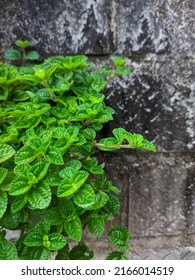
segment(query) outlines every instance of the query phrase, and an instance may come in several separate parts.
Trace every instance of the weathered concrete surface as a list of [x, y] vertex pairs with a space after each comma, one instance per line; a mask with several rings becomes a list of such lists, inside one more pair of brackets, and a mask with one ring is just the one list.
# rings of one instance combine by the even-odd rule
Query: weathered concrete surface
[[[195, 259], [195, 250], [194, 246], [195, 238], [195, 180], [194, 176], [195, 172], [195, 153], [156, 153], [152, 154], [143, 152], [130, 153], [124, 152], [105, 153], [100, 155], [100, 162], [106, 162], [106, 168], [110, 178], [115, 183], [120, 187], [121, 191], [122, 213], [115, 221], [116, 224], [120, 223], [128, 226], [131, 232], [131, 241], [132, 249], [129, 255], [131, 259]], [[105, 240], [99, 243], [99, 251], [104, 251], [104, 246], [110, 248], [110, 245]], [[93, 242], [88, 241], [93, 247]], [[89, 241], [91, 236], [87, 236]]]
[[[85, 53], [99, 64], [105, 63], [111, 54], [120, 54], [127, 57], [132, 70], [131, 76], [116, 80], [105, 90], [106, 102], [116, 110], [115, 120], [106, 125], [102, 132], [103, 136], [110, 135], [112, 128], [123, 127], [131, 131], [140, 133], [156, 144], [159, 152], [155, 154], [138, 152], [99, 154], [100, 160], [105, 161], [109, 178], [121, 188], [121, 213], [114, 222], [129, 226], [132, 236], [130, 258], [135, 259], [195, 259], [195, 152], [195, 36], [195, 4], [194, 0], [177, 1], [173, 0], [97, 0], [71, 1], [59, 0], [55, 1], [31, 0], [2, 0], [0, 12], [0, 53], [14, 45], [14, 40], [18, 38], [31, 40], [33, 46], [44, 55]], [[97, 251], [96, 258], [104, 258], [109, 245], [104, 239], [94, 242], [87, 233], [87, 240]]]
[[56, 1], [48, 0], [21, 0], [1, 0], [0, 21], [0, 37], [1, 45], [0, 49], [5, 49], [11, 45], [13, 45], [14, 40], [18, 38], [25, 39], [29, 39], [33, 46], [43, 54], [72, 54], [76, 53], [97, 54], [106, 54], [110, 52], [112, 42], [111, 35], [111, 31], [109, 26], [110, 10], [110, 0], [86, 0], [82, 1], [72, 0], [54, 0]]
[[[183, 246], [183, 239], [179, 240], [179, 238], [173, 238], [169, 237], [164, 239], [155, 237], [150, 239], [149, 238], [137, 239], [139, 240], [133, 239], [132, 242], [132, 248], [130, 252], [125, 254], [131, 259], [134, 260], [195, 260], [195, 254], [194, 241], [191, 246]], [[114, 248], [110, 246], [110, 245], [106, 239], [98, 240], [100, 239], [92, 240], [88, 239], [87, 242], [91, 249], [94, 249], [95, 253], [95, 259], [105, 259], [109, 252], [111, 252]], [[195, 239], [195, 236], [192, 237]]]
[[124, 127], [128, 130], [140, 133], [151, 140], [153, 140], [157, 146], [159, 151], [180, 151], [195, 150], [195, 113], [194, 109], [195, 95], [195, 63], [193, 59], [187, 59], [179, 56], [163, 55], [157, 56], [153, 54], [149, 54], [143, 59], [132, 59], [128, 61], [132, 69], [132, 73], [130, 77], [125, 77], [114, 82], [106, 93], [106, 100], [116, 111], [116, 119], [107, 126], [107, 136], [114, 127]]
[[177, 1], [171, 0], [119, 0], [115, 1], [117, 15], [116, 13], [117, 47], [121, 54], [141, 54], [144, 56], [149, 53], [164, 54], [172, 53], [174, 54], [178, 53], [182, 56], [187, 56], [195, 50], [194, 41], [194, 32], [195, 24], [194, 20], [195, 10], [195, 2], [192, 0]]

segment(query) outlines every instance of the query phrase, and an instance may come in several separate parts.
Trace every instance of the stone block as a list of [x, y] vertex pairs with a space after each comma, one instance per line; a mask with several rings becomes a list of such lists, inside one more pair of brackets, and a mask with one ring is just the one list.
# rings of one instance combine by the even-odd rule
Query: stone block
[[45, 1], [33, 0], [26, 1], [26, 0], [19, 1], [9, 0], [11, 1], [1, 0], [0, 21], [0, 47], [1, 51], [6, 49], [13, 45], [15, 39], [28, 39], [36, 49], [44, 55], [75, 54], [79, 53], [92, 54], [106, 54], [110, 52], [112, 47], [112, 34], [109, 21], [110, 15], [110, 0], [89, 0], [81, 1], [71, 0], [65, 1], [58, 0], [54, 1], [50, 0]]
[[194, 43], [194, 30], [195, 4], [193, 0], [178, 1], [170, 0], [169, 1], [163, 0], [121, 0], [119, 1], [115, 1], [116, 8], [114, 9], [117, 11], [115, 24], [116, 32], [117, 49], [118, 53], [129, 55], [135, 54], [144, 56], [148, 53], [162, 54], [173, 53], [178, 53], [187, 54], [195, 50]]
[[195, 63], [191, 56], [189, 59], [178, 56], [163, 56], [149, 55], [143, 59], [128, 60], [132, 73], [130, 76], [117, 79], [112, 82], [105, 92], [107, 104], [115, 109], [116, 113], [113, 121], [107, 124], [104, 130], [105, 136], [110, 135], [113, 128], [118, 127], [122, 127], [135, 133], [140, 133], [157, 145], [159, 151], [195, 151], [195, 113], [194, 109], [195, 91], [195, 85], [194, 81], [195, 73]]
[[[183, 234], [189, 235], [195, 233], [195, 225], [194, 221], [195, 213], [195, 196], [194, 181], [195, 165], [194, 161], [195, 153], [188, 154], [176, 153], [178, 154], [158, 153], [151, 154], [146, 152], [140, 153], [117, 152], [110, 154], [104, 154], [102, 160], [106, 162], [106, 168], [109, 175], [113, 182], [121, 187], [121, 205], [125, 204], [125, 209], [122, 209], [122, 215], [128, 216], [128, 222], [124, 224], [129, 227], [132, 237], [163, 236], [169, 236]], [[124, 172], [128, 179], [128, 188], [126, 181], [124, 190], [122, 180]]]

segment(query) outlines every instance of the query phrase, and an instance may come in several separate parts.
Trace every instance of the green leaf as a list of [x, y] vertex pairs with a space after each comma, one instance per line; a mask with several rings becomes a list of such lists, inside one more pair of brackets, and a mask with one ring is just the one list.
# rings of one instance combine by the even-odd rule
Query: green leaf
[[9, 49], [11, 50], [7, 50], [4, 55], [4, 58], [8, 60], [15, 61], [21, 59], [21, 55], [19, 51], [14, 49]]
[[26, 141], [27, 146], [36, 151], [36, 150], [41, 149], [39, 148], [43, 146], [43, 139], [42, 139], [39, 137], [34, 137], [30, 138], [30, 139]]
[[92, 86], [94, 81], [95, 82], [98, 84], [105, 83], [105, 82], [107, 83], [105, 79], [103, 74], [99, 72], [95, 71], [92, 72], [88, 75], [90, 76], [85, 77], [89, 80], [87, 81], [92, 81]]
[[69, 167], [73, 168], [75, 171], [79, 171], [82, 166], [81, 162], [78, 160], [71, 160], [69, 161], [65, 164], [66, 169], [68, 167]]
[[88, 207], [87, 209], [92, 210], [96, 210], [102, 208], [107, 202], [109, 198], [109, 196], [105, 193], [102, 191], [101, 191], [95, 195], [95, 200], [94, 204]]
[[106, 258], [106, 260], [128, 260], [128, 257], [124, 256], [124, 252], [116, 251], [114, 251], [109, 254], [108, 255]]
[[64, 221], [64, 228], [69, 237], [74, 240], [78, 242], [80, 242], [82, 235], [82, 228], [81, 221], [79, 217], [75, 215], [75, 217], [74, 218], [70, 220], [68, 219]]
[[60, 184], [61, 180], [60, 175], [59, 177], [59, 172], [55, 172], [51, 166], [48, 170], [48, 172], [45, 178], [44, 177], [44, 182], [48, 184], [50, 186], [58, 186]]
[[20, 259], [25, 260], [50, 260], [51, 258], [51, 252], [47, 248], [40, 246], [42, 247], [31, 247], [23, 245], [23, 247], [20, 252], [19, 255]]
[[35, 76], [39, 78], [40, 80], [44, 80], [45, 78], [45, 69], [42, 68], [38, 66], [35, 66], [34, 68], [35, 72]]
[[74, 206], [74, 205], [71, 200], [65, 199], [61, 199], [60, 202], [60, 212], [63, 218], [66, 219], [68, 218], [66, 217], [73, 215], [73, 217], [76, 213], [76, 210]]
[[65, 92], [70, 90], [70, 88], [73, 82], [69, 82], [65, 80], [62, 78], [63, 79], [59, 79], [54, 83], [56, 84], [53, 84], [52, 88], [48, 88], [49, 91], [59, 93], [61, 95]]
[[25, 146], [20, 149], [19, 149], [15, 155], [14, 160], [15, 164], [24, 164], [29, 163], [36, 159], [37, 155], [38, 156], [32, 148], [28, 146]]
[[0, 260], [16, 260], [20, 259], [18, 257], [17, 250], [15, 245], [9, 241], [8, 241], [2, 237], [0, 233]]
[[118, 144], [122, 144], [122, 143], [124, 140], [126, 135], [132, 135], [131, 133], [126, 131], [125, 129], [121, 128], [114, 128], [112, 132], [115, 137], [116, 137]]
[[96, 116], [94, 120], [94, 121], [103, 123], [107, 122], [111, 120], [113, 120], [113, 114], [116, 112], [110, 107], [105, 107], [107, 108], [102, 108]]
[[1, 191], [0, 189], [0, 218], [3, 216], [7, 208], [8, 199], [7, 194], [5, 191]]
[[36, 51], [31, 51], [26, 54], [26, 58], [30, 60], [38, 60], [39, 58], [39, 53]]
[[55, 258], [55, 260], [70, 260], [69, 253], [69, 249], [67, 245], [60, 250], [58, 250], [58, 252]]
[[17, 229], [19, 224], [25, 223], [27, 221], [28, 217], [28, 216], [27, 212], [23, 210], [19, 211], [16, 213], [12, 213], [10, 209], [11, 208], [7, 208], [7, 209], [3, 216], [0, 220], [0, 226], [7, 229], [14, 230], [12, 229]]
[[58, 67], [59, 69], [59, 64], [57, 63], [55, 63], [51, 65], [45, 67], [46, 74], [46, 78], [49, 79], [55, 71]]
[[100, 150], [107, 151], [112, 151], [118, 149], [118, 143], [116, 139], [112, 137], [108, 137], [110, 138], [105, 138], [100, 140], [99, 144], [101, 145], [99, 147], [97, 144], [97, 146]]
[[112, 59], [114, 63], [114, 66], [117, 66], [115, 67], [120, 66], [124, 66], [126, 62], [126, 60], [118, 56], [113, 56]]
[[30, 190], [31, 186], [31, 184], [28, 184], [27, 179], [26, 177], [26, 180], [25, 180], [20, 177], [18, 177], [16, 176], [11, 183], [9, 187], [9, 194], [15, 196], [17, 196], [25, 193]]
[[[8, 89], [1, 90], [1, 87], [0, 90], [0, 100], [7, 100], [8, 96], [9, 96], [9, 92]], [[1, 78], [0, 76], [0, 84], [2, 84], [6, 82], [6, 78]]]
[[70, 136], [66, 128], [64, 127], [55, 127], [53, 130], [53, 137], [58, 139], [62, 138], [66, 138]]
[[132, 144], [134, 148], [136, 148], [143, 149], [149, 151], [156, 152], [156, 148], [154, 144], [149, 141], [145, 139], [140, 140], [142, 139], [141, 138], [139, 134], [133, 134], [133, 135], [132, 139], [133, 138], [130, 142], [131, 146]]
[[19, 134], [16, 128], [11, 126], [7, 128], [7, 133], [2, 134], [0, 137], [0, 142], [4, 142], [4, 143], [13, 141], [14, 142]]
[[15, 44], [21, 48], [25, 49], [26, 48], [30, 46], [28, 45], [30, 45], [28, 41], [18, 40], [16, 40]]
[[[74, 172], [74, 176], [71, 175], [73, 175], [73, 171], [74, 169], [70, 167], [68, 167], [63, 170], [67, 169], [66, 170], [66, 174], [67, 173], [69, 177], [64, 177], [64, 179], [62, 183], [58, 186], [57, 195], [58, 197], [62, 197], [69, 196], [76, 192], [85, 182], [87, 179], [89, 175], [89, 173], [85, 171], [81, 170], [76, 172], [75, 170]], [[68, 174], [67, 170], [71, 170], [72, 171]], [[62, 173], [61, 172], [60, 177]]]
[[133, 134], [128, 137], [126, 137], [127, 141], [128, 141], [132, 148], [144, 149], [145, 150], [154, 151], [155, 153], [156, 149], [156, 148], [154, 144], [153, 144], [149, 141], [145, 139], [144, 138], [142, 135], [134, 133], [135, 134]]
[[93, 251], [89, 249], [87, 245], [83, 242], [80, 242], [78, 245], [73, 247], [70, 252], [70, 259], [73, 260], [90, 260], [92, 259], [94, 255]]
[[45, 102], [50, 100], [52, 96], [50, 92], [46, 89], [44, 88], [45, 89], [41, 89], [36, 92], [36, 94], [33, 94], [37, 96], [40, 102]]
[[103, 234], [105, 226], [105, 222], [104, 217], [98, 214], [92, 214], [90, 217], [88, 224], [88, 226], [90, 233], [96, 236], [101, 236]]
[[114, 227], [110, 230], [108, 234], [108, 238], [111, 242], [112, 244], [118, 248], [123, 251], [128, 251], [130, 247], [129, 248], [128, 243], [130, 239], [130, 235], [128, 229], [126, 227], [118, 226], [119, 227]]
[[15, 175], [22, 178], [27, 179], [27, 176], [30, 172], [32, 175], [31, 170], [31, 166], [28, 164], [18, 164], [20, 165], [16, 165], [14, 169], [14, 171]]
[[103, 174], [104, 172], [103, 168], [101, 167], [103, 166], [98, 165], [98, 162], [96, 158], [90, 158], [92, 159], [88, 159], [84, 161], [82, 165], [84, 169], [85, 169], [91, 173], [94, 174]]
[[30, 173], [27, 174], [26, 177], [27, 175], [28, 184], [32, 186], [33, 185], [38, 183], [38, 180], [34, 174], [30, 172]]
[[12, 201], [11, 208], [12, 213], [15, 213], [22, 209], [26, 204], [28, 201], [27, 196], [25, 195], [21, 195], [17, 197], [16, 198], [13, 202]]
[[14, 177], [14, 172], [12, 171], [10, 172], [8, 172], [8, 173], [4, 180], [0, 186], [0, 189], [3, 190], [8, 191], [11, 183], [13, 179], [15, 176]]
[[9, 145], [4, 143], [0, 143], [0, 163], [1, 163], [7, 160], [12, 157], [15, 153], [15, 150]]
[[76, 175], [76, 169], [75, 171], [73, 167], [67, 167], [63, 169], [59, 172], [60, 177], [61, 177], [67, 181], [73, 180]]
[[60, 212], [60, 208], [58, 206], [54, 206], [56, 207], [53, 207], [47, 210], [45, 217], [45, 222], [46, 220], [49, 224], [54, 225], [58, 225], [62, 224], [64, 220], [63, 219]]
[[49, 249], [50, 250], [59, 250], [63, 248], [67, 243], [67, 242], [63, 235], [62, 235], [58, 233], [53, 233], [48, 235], [48, 240], [44, 240], [44, 236], [43, 239], [43, 246]]
[[68, 58], [68, 56], [64, 58], [64, 62], [63, 65], [65, 69], [74, 69], [82, 67], [86, 67], [87, 64], [86, 63], [88, 59], [86, 56], [82, 55], [78, 55], [74, 56], [69, 56]]
[[85, 184], [76, 192], [75, 193], [73, 197], [74, 201], [75, 204], [82, 208], [87, 208], [89, 206], [93, 205], [95, 202], [95, 194], [93, 189], [90, 184]]
[[96, 134], [95, 130], [91, 128], [88, 128], [83, 131], [83, 135], [88, 139], [90, 140], [94, 140], [96, 136]]
[[48, 150], [47, 155], [44, 157], [48, 160], [50, 161], [48, 162], [58, 165], [63, 165], [64, 163], [62, 155], [60, 149], [56, 148], [57, 147], [52, 147], [50, 146]]
[[24, 240], [24, 244], [30, 247], [41, 246], [43, 245], [43, 236], [47, 234], [50, 228], [49, 224], [44, 222], [39, 222], [34, 228], [34, 229], [29, 232]]
[[125, 75], [130, 75], [130, 71], [129, 67], [125, 66], [118, 66], [117, 68], [116, 66], [115, 74], [116, 76]]
[[16, 91], [14, 95], [13, 101], [16, 102], [16, 101], [20, 102], [21, 101], [25, 101], [29, 99], [29, 95], [25, 92], [27, 91], [20, 90], [18, 91]]
[[30, 206], [36, 209], [43, 209], [48, 207], [51, 201], [51, 191], [49, 186], [44, 182], [41, 183], [41, 184], [31, 189], [28, 193], [28, 201], [30, 204]]
[[8, 171], [8, 169], [0, 167], [0, 183], [1, 185], [7, 175]]
[[43, 159], [41, 160], [32, 166], [31, 171], [37, 179], [39, 181], [43, 179], [47, 174], [50, 163], [47, 162]]
[[111, 69], [107, 66], [103, 66], [100, 68], [100, 72], [102, 73], [111, 74], [109, 75], [113, 74], [113, 70]]
[[119, 201], [115, 196], [111, 195], [110, 194], [109, 199], [106, 204], [102, 209], [103, 212], [109, 214], [115, 215], [119, 212], [120, 208], [120, 203]]

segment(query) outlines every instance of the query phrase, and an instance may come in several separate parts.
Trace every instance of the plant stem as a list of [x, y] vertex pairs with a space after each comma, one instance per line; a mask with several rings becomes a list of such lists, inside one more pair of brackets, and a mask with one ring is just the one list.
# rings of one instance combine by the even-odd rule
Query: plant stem
[[100, 143], [96, 143], [95, 141], [94, 146], [99, 147], [103, 147], [112, 149], [116, 149], [127, 148], [125, 149], [134, 148], [129, 145], [122, 145], [112, 146], [108, 146]]
[[22, 48], [22, 66], [25, 66], [26, 58], [26, 53], [25, 49]]

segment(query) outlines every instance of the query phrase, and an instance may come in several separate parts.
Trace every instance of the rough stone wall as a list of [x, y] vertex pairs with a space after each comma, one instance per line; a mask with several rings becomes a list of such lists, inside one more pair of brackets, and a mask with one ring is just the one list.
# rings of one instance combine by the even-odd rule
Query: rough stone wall
[[[129, 256], [134, 259], [195, 259], [195, 125], [195, 13], [195, 0], [84, 0], [80, 1], [72, 0], [1, 0], [0, 19], [0, 53], [11, 47], [16, 38], [29, 39], [37, 50], [43, 55], [47, 56], [59, 54], [86, 54], [99, 63], [103, 63], [113, 54], [123, 55], [128, 58], [128, 62], [132, 67], [132, 73], [130, 77], [117, 80], [106, 90], [106, 102], [116, 110], [115, 120], [109, 123], [103, 132], [106, 136], [110, 134], [112, 128], [120, 126], [134, 132], [139, 132], [159, 146], [156, 154], [133, 151], [117, 152], [110, 154], [99, 154], [101, 160], [106, 162], [108, 176], [121, 188], [122, 214], [116, 220], [128, 226], [132, 235], [132, 250]], [[97, 258], [104, 258], [104, 249], [108, 246], [103, 239], [95, 243], [98, 248]], [[93, 245], [93, 241], [87, 236], [89, 242]]]

